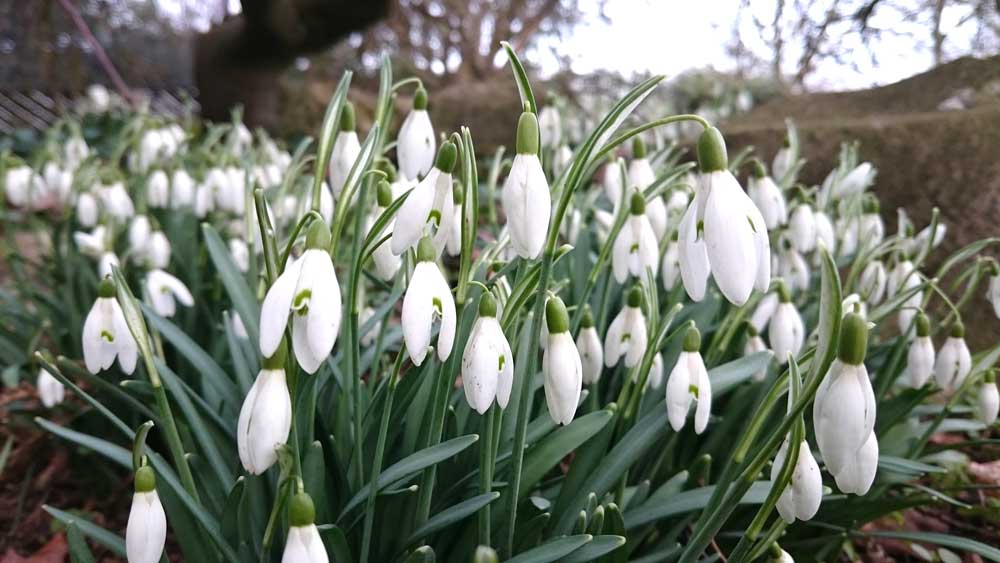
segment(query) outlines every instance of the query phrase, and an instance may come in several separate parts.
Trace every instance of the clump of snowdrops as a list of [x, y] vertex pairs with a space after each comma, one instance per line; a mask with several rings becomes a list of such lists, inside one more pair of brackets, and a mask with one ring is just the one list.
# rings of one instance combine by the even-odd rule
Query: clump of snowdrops
[[[2, 157], [6, 216], [43, 239], [44, 257], [8, 256], [17, 287], [4, 292], [4, 353], [9, 369], [31, 371], [44, 407], [97, 412], [107, 422], [102, 433], [86, 434], [38, 416], [39, 426], [134, 473], [135, 494], [126, 530], [106, 530], [57, 506], [45, 508], [69, 529], [74, 557], [90, 557], [81, 535], [135, 563], [160, 561], [168, 529], [187, 561], [361, 562], [378, 561], [694, 561], [717, 555], [735, 561], [834, 558], [857, 537], [881, 535], [999, 558], [996, 549], [956, 535], [864, 530], [862, 524], [906, 508], [953, 499], [915, 481], [955, 458], [947, 445], [928, 447], [930, 435], [949, 428], [977, 439], [997, 417], [997, 390], [993, 368], [1000, 346], [973, 355], [965, 344], [961, 310], [982, 304], [981, 285], [1000, 314], [1000, 270], [984, 253], [997, 239], [982, 240], [929, 264], [946, 231], [936, 212], [919, 231], [901, 209], [898, 233], [885, 233], [875, 192], [875, 171], [849, 143], [821, 187], [799, 184], [800, 155], [794, 127], [770, 167], [747, 151], [730, 155], [721, 131], [695, 114], [633, 124], [629, 115], [663, 79], [647, 79], [614, 104], [587, 138], [572, 148], [563, 141], [570, 115], [551, 106], [539, 109], [517, 56], [507, 49], [524, 106], [508, 151], [477, 159], [473, 131], [436, 132], [426, 109], [434, 100], [415, 78], [396, 82], [386, 60], [371, 129], [359, 133], [344, 74], [317, 135], [287, 152], [263, 132], [251, 133], [240, 121], [203, 127], [125, 112], [110, 138], [89, 143], [73, 118], [57, 125], [34, 155]], [[685, 121], [701, 129], [693, 155], [673, 144], [645, 144], [649, 132]]]

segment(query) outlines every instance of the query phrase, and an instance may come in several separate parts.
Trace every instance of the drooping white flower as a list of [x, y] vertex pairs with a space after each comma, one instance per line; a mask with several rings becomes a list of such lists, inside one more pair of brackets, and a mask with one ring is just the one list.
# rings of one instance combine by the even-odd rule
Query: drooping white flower
[[567, 170], [572, 163], [573, 155], [573, 151], [566, 145], [562, 145], [556, 151], [553, 156], [552, 165], [553, 174], [557, 177]]
[[107, 111], [110, 105], [110, 95], [107, 89], [103, 85], [94, 83], [88, 86], [87, 91], [87, 100], [89, 103], [92, 110], [97, 113], [102, 113]]
[[860, 193], [873, 183], [877, 172], [869, 162], [863, 162], [853, 169], [835, 184], [832, 194], [835, 199], [840, 199], [846, 196]]
[[778, 150], [773, 159], [771, 169], [775, 177], [782, 180], [795, 163], [793, 162], [794, 156], [786, 138], [784, 145]]
[[857, 313], [863, 317], [867, 317], [868, 309], [866, 304], [862, 299], [858, 293], [851, 293], [842, 300], [842, 311], [844, 316], [852, 312]]
[[772, 292], [765, 295], [760, 301], [751, 315], [751, 323], [758, 333], [762, 332], [767, 326], [771, 320], [777, 308], [779, 301], [779, 297], [777, 292]]
[[597, 332], [592, 315], [589, 309], [584, 312], [581, 322], [581, 328], [576, 340], [576, 345], [580, 356], [582, 368], [582, 380], [584, 384], [590, 385], [598, 382], [602, 373], [604, 362], [604, 350]]
[[287, 353], [283, 345], [269, 358], [265, 358], [261, 369], [247, 395], [240, 410], [237, 429], [237, 441], [239, 456], [244, 469], [249, 473], [255, 475], [263, 473], [277, 461], [277, 447], [287, 442], [291, 426], [292, 408], [290, 395], [287, 387], [284, 363]]
[[780, 365], [787, 363], [789, 354], [793, 357], [797, 357], [803, 346], [805, 337], [803, 321], [798, 311], [792, 302], [786, 288], [782, 284], [779, 289], [779, 302], [769, 325], [769, 342], [777, 360]]
[[187, 307], [193, 306], [194, 300], [192, 295], [184, 283], [174, 276], [160, 269], [154, 269], [149, 272], [146, 283], [153, 310], [159, 315], [165, 317], [172, 317], [176, 311], [177, 302]]
[[112, 184], [101, 186], [98, 191], [100, 197], [102, 201], [103, 209], [112, 217], [122, 224], [134, 215], [134, 206], [132, 201], [125, 188], [124, 184], [120, 182], [113, 182]]
[[73, 173], [67, 168], [60, 167], [56, 162], [50, 161], [43, 168], [42, 176], [48, 193], [56, 197], [59, 202], [63, 203], [67, 201], [71, 191], [73, 180]]
[[[386, 241], [375, 248], [373, 255], [373, 261], [376, 273], [382, 281], [388, 281], [393, 279], [398, 271], [401, 263], [401, 257], [392, 252], [389, 241]], [[392, 203], [392, 194], [390, 185], [387, 181], [383, 180], [378, 183], [377, 192], [377, 206], [374, 213], [369, 217], [367, 227], [369, 237], [376, 221]], [[390, 218], [384, 229], [376, 235], [375, 240], [379, 240], [392, 232], [395, 220], [394, 218]]]
[[580, 354], [569, 332], [569, 321], [563, 301], [557, 297], [551, 297], [546, 304], [545, 322], [548, 330], [547, 345], [543, 353], [542, 365], [544, 378], [544, 387], [546, 402], [551, 418], [558, 424], [567, 425], [573, 420], [582, 390], [583, 374]]
[[235, 215], [240, 216], [244, 215], [246, 208], [247, 193], [246, 186], [246, 170], [239, 167], [231, 166], [224, 169], [226, 175], [227, 181], [222, 189], [216, 193], [217, 207], [222, 210], [230, 212]]
[[800, 252], [793, 248], [789, 248], [780, 254], [780, 260], [777, 270], [780, 276], [787, 280], [791, 289], [795, 291], [806, 291], [809, 289], [810, 271], [808, 264]]
[[[806, 440], [801, 440], [798, 455], [790, 481], [780, 496], [776, 506], [781, 518], [790, 524], [797, 520], [808, 521], [817, 513], [821, 503], [823, 490], [822, 479], [818, 465], [811, 453], [810, 446]], [[775, 457], [771, 471], [771, 480], [774, 484], [778, 479], [790, 447], [786, 438]]]
[[911, 278], [916, 278], [915, 269], [913, 264], [909, 259], [904, 259], [897, 262], [894, 268], [889, 272], [886, 283], [886, 295], [887, 299], [891, 299], [895, 296], [897, 292], [905, 291], [904, 284]]
[[770, 176], [765, 175], [763, 167], [759, 167], [758, 174], [750, 178], [748, 188], [748, 195], [761, 213], [768, 230], [774, 229], [786, 223], [788, 219], [785, 198], [781, 191]]
[[766, 227], [760, 213], [727, 168], [727, 160], [724, 141], [716, 128], [708, 128], [702, 134], [698, 144], [698, 155], [702, 176], [701, 184], [680, 225], [679, 232], [681, 274], [687, 294], [696, 302], [704, 298], [708, 276], [712, 275], [724, 296], [733, 304], [743, 305], [754, 288], [765, 290], [770, 282], [770, 244]]
[[451, 173], [457, 159], [457, 149], [453, 143], [446, 141], [440, 147], [435, 165], [421, 181], [414, 187], [396, 215], [390, 246], [392, 253], [398, 256], [407, 250], [416, 246], [425, 234], [432, 237], [436, 257], [443, 251], [450, 233], [451, 224], [444, 220], [453, 216], [454, 212], [452, 177]]
[[933, 239], [931, 241], [931, 231], [932, 225], [928, 225], [918, 233], [909, 249], [910, 253], [915, 255], [926, 250], [929, 241], [931, 249], [936, 248], [942, 243], [947, 232], [947, 225], [939, 223], [934, 230]]
[[990, 371], [980, 386], [976, 403], [976, 415], [979, 420], [988, 426], [992, 425], [997, 420], [1000, 409], [1000, 391], [997, 386], [996, 379], [996, 375], [994, 371]]
[[146, 215], [137, 215], [131, 221], [128, 232], [129, 246], [129, 250], [134, 254], [141, 257], [145, 253], [146, 249], [152, 229], [151, 223]]
[[[653, 356], [646, 382], [646, 388], [658, 389], [663, 382], [663, 373], [664, 369], [662, 353], [657, 353]], [[638, 371], [634, 372], [634, 381], [638, 382], [640, 375]]]
[[671, 189], [666, 199], [666, 209], [670, 223], [673, 224], [682, 217], [690, 202], [690, 196], [686, 188], [682, 186]]
[[907, 355], [906, 375], [910, 386], [914, 388], [920, 388], [927, 382], [934, 373], [935, 359], [935, 350], [930, 335], [930, 328], [929, 319], [921, 312], [916, 318], [916, 336], [911, 343]]
[[524, 111], [519, 120], [517, 130], [517, 152], [502, 190], [502, 200], [510, 236], [511, 246], [518, 256], [528, 259], [533, 259], [539, 256], [545, 244], [551, 215], [551, 197], [548, 183], [539, 160], [537, 138], [538, 125], [534, 114]]
[[150, 236], [145, 251], [146, 256], [148, 263], [152, 268], [165, 269], [169, 265], [171, 254], [171, 247], [169, 241], [166, 236], [162, 231], [156, 230]]
[[353, 105], [349, 102], [345, 102], [340, 115], [339, 131], [335, 138], [329, 164], [329, 183], [336, 199], [340, 199], [352, 167], [360, 154], [360, 143], [355, 128], [355, 113]]
[[505, 409], [509, 401], [513, 379], [513, 358], [510, 346], [497, 319], [497, 309], [495, 300], [489, 292], [484, 292], [479, 305], [479, 315], [471, 330], [462, 359], [462, 380], [468, 405], [480, 414], [485, 414], [495, 399], [501, 409]]
[[431, 342], [431, 332], [436, 319], [441, 320], [437, 343], [437, 355], [442, 362], [449, 357], [453, 346], [456, 328], [456, 316], [454, 300], [447, 282], [435, 262], [435, 250], [429, 238], [424, 237], [419, 244], [417, 252], [417, 262], [403, 301], [401, 321], [407, 351], [413, 363], [418, 366], [424, 361]]
[[883, 263], [878, 260], [872, 260], [864, 269], [861, 274], [859, 281], [859, 290], [866, 303], [873, 306], [881, 302], [885, 294], [887, 282], [887, 275]]
[[952, 326], [949, 336], [938, 352], [934, 366], [934, 374], [937, 384], [949, 395], [957, 391], [968, 376], [971, 369], [971, 355], [964, 338], [964, 325], [960, 322], [955, 322]]
[[562, 137], [562, 130], [560, 114], [557, 108], [553, 105], [548, 105], [540, 109], [538, 116], [538, 121], [541, 137], [542, 146], [551, 148], [559, 145]]
[[817, 238], [816, 226], [816, 222], [813, 210], [807, 203], [799, 203], [792, 209], [788, 223], [790, 235], [790, 239], [794, 248], [800, 252], [805, 253], [810, 251], [815, 247]]
[[99, 208], [97, 199], [89, 192], [83, 192], [77, 197], [76, 212], [76, 219], [80, 226], [87, 228], [94, 227], [97, 223], [99, 216]]
[[641, 192], [636, 191], [631, 195], [630, 214], [621, 228], [614, 243], [612, 251], [612, 265], [615, 278], [619, 283], [624, 283], [630, 276], [634, 276], [640, 280], [645, 280], [648, 269], [655, 278], [657, 273], [658, 247], [657, 238], [645, 213], [645, 202]]
[[873, 432], [876, 413], [875, 397], [864, 361], [867, 346], [868, 328], [865, 319], [856, 313], [849, 313], [843, 320], [838, 354], [817, 390], [813, 410], [814, 426], [818, 445], [827, 469], [834, 475], [841, 490], [846, 493], [865, 494], [873, 481], [877, 464], [877, 442]]
[[403, 122], [400, 128], [397, 140], [397, 153], [399, 165], [399, 172], [405, 177], [415, 181], [429, 172], [434, 162], [436, 144], [433, 127], [427, 109], [427, 92], [421, 87], [415, 92], [412, 109]]
[[136, 470], [134, 484], [135, 488], [127, 525], [125, 543], [128, 563], [157, 563], [162, 556], [166, 537], [166, 516], [155, 488], [155, 476], [151, 467], [143, 466]]
[[82, 344], [84, 359], [87, 368], [91, 373], [96, 374], [103, 369], [108, 369], [117, 356], [120, 368], [128, 375], [134, 371], [138, 354], [138, 347], [127, 325], [121, 308], [117, 300], [115, 287], [109, 279], [103, 279], [98, 286], [98, 297], [88, 314], [85, 321], [82, 334]]
[[273, 355], [282, 341], [290, 314], [292, 317], [292, 340], [295, 356], [300, 366], [308, 373], [314, 373], [329, 355], [337, 338], [341, 320], [342, 302], [338, 280], [329, 254], [330, 234], [328, 227], [320, 221], [313, 221], [307, 236], [306, 250], [299, 259], [286, 265], [283, 272], [268, 290], [261, 307], [260, 338], [261, 353], [266, 357]]
[[[744, 349], [744, 356], [749, 356], [759, 352], [768, 351], [767, 347], [754, 326], [752, 322], [748, 322], [746, 327], [747, 331], [747, 340]], [[765, 366], [753, 374], [753, 380], [757, 382], [763, 381], [766, 377], [767, 373], [767, 366]]]
[[110, 244], [108, 240], [108, 229], [103, 225], [97, 225], [90, 233], [78, 231], [73, 233], [73, 238], [78, 250], [85, 255], [93, 257], [98, 257], [102, 254], [107, 251]]
[[684, 427], [692, 399], [697, 401], [694, 424], [695, 434], [701, 434], [706, 428], [711, 411], [712, 393], [711, 386], [700, 350], [701, 339], [698, 330], [693, 325], [688, 328], [684, 338], [683, 347], [676, 364], [668, 377], [665, 394], [669, 422], [674, 431], [679, 431]]
[[112, 252], [103, 252], [99, 258], [98, 265], [98, 274], [101, 279], [111, 276], [114, 268], [119, 266], [120, 262], [116, 254]]
[[665, 290], [669, 292], [675, 287], [680, 278], [679, 251], [679, 245], [677, 239], [677, 233], [674, 232], [671, 239], [668, 243], [662, 260], [661, 269], [662, 282]]
[[459, 256], [462, 248], [462, 229], [463, 207], [464, 195], [460, 185], [455, 185], [453, 189], [453, 199], [454, 207], [453, 212], [450, 218], [444, 218], [450, 231], [446, 242], [446, 251], [449, 256]]
[[637, 285], [628, 292], [626, 304], [611, 323], [605, 336], [604, 351], [605, 365], [610, 368], [617, 364], [624, 355], [624, 366], [632, 368], [638, 365], [646, 351], [648, 340], [646, 319], [642, 311], [642, 291]]
[[[646, 189], [654, 183], [655, 175], [650, 162], [646, 156], [646, 148], [641, 138], [635, 137], [633, 141], [633, 159], [628, 166], [627, 181], [629, 189], [644, 194]], [[645, 202], [645, 213], [657, 239], [661, 239], [666, 235], [668, 224], [667, 208], [662, 197], [657, 195]]]
[[885, 233], [885, 229], [884, 224], [879, 213], [879, 207], [878, 200], [872, 197], [865, 200], [863, 212], [858, 221], [859, 227], [859, 240], [864, 248], [872, 248], [883, 241]]
[[170, 202], [170, 181], [166, 173], [162, 169], [158, 169], [151, 173], [147, 181], [147, 201], [150, 207], [155, 208], [167, 208]]
[[228, 248], [231, 256], [235, 264], [240, 271], [244, 273], [248, 271], [250, 258], [248, 245], [242, 238], [234, 237], [229, 239], [228, 244]]
[[76, 170], [79, 166], [90, 154], [89, 146], [83, 138], [77, 135], [72, 135], [65, 143], [63, 147], [63, 157], [66, 167], [71, 171]]
[[1000, 269], [994, 263], [991, 267], [991, 269], [986, 297], [991, 305], [994, 313], [997, 318], [1000, 318]]
[[281, 563], [329, 563], [329, 559], [324, 543], [314, 522], [315, 516], [315, 509], [311, 498], [303, 490], [294, 495], [290, 501], [289, 518], [289, 528]]
[[36, 381], [36, 386], [39, 397], [43, 405], [47, 408], [51, 408], [60, 403], [64, 400], [65, 392], [65, 386], [47, 370], [43, 367], [39, 369]]
[[171, 208], [176, 209], [193, 206], [195, 201], [195, 182], [185, 168], [179, 168], [173, 172], [171, 178], [170, 192]]
[[622, 196], [623, 182], [623, 166], [619, 161], [612, 158], [603, 168], [602, 183], [606, 196], [615, 208], [618, 206]]
[[834, 227], [828, 216], [823, 211], [817, 210], [813, 214], [815, 224], [817, 245], [821, 243], [833, 254], [836, 250], [836, 243], [837, 241]]
[[768, 563], [795, 563], [794, 558], [786, 551], [782, 549], [778, 548], [778, 553], [773, 555], [768, 559]]

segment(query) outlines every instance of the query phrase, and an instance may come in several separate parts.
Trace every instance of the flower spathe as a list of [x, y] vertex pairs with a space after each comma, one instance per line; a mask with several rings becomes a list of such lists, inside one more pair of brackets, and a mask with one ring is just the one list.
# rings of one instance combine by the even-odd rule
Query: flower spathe
[[502, 200], [510, 236], [511, 246], [518, 256], [528, 259], [538, 258], [544, 246], [548, 232], [551, 213], [551, 194], [538, 155], [537, 133], [538, 127], [534, 114], [530, 112], [523, 112], [518, 124], [517, 135], [517, 152], [502, 190]]
[[342, 303], [340, 288], [330, 255], [326, 249], [330, 243], [330, 231], [321, 221], [313, 221], [307, 237], [307, 249], [298, 260], [288, 263], [281, 274], [268, 289], [261, 308], [260, 339], [261, 353], [266, 357], [273, 355], [283, 339], [290, 314], [292, 318], [292, 342], [296, 360], [307, 373], [314, 373], [329, 355], [337, 338], [341, 321]]
[[176, 311], [176, 306], [178, 302], [186, 307], [191, 307], [194, 303], [193, 297], [186, 285], [174, 276], [160, 269], [154, 269], [147, 275], [147, 288], [153, 309], [159, 315], [165, 317], [172, 317]]
[[413, 107], [404, 120], [400, 128], [397, 141], [397, 153], [400, 173], [406, 178], [416, 180], [429, 172], [434, 162], [436, 144], [433, 127], [427, 108], [427, 92], [422, 88], [418, 88], [414, 97]]
[[567, 425], [573, 420], [582, 390], [583, 372], [580, 354], [569, 332], [569, 321], [563, 301], [557, 297], [551, 297], [546, 304], [545, 322], [548, 329], [547, 345], [544, 350], [542, 363], [546, 403], [552, 420], [558, 424]]
[[401, 320], [404, 340], [408, 354], [415, 365], [420, 366], [424, 360], [431, 342], [432, 330], [436, 320], [440, 320], [440, 325], [436, 349], [438, 357], [442, 362], [449, 357], [454, 343], [456, 324], [455, 304], [448, 284], [435, 261], [435, 251], [429, 238], [425, 237], [420, 242], [417, 254], [418, 261], [405, 294], [402, 307]]
[[457, 148], [448, 140], [440, 147], [435, 165], [430, 171], [412, 190], [400, 208], [395, 218], [390, 245], [392, 253], [398, 256], [407, 250], [416, 246], [425, 235], [431, 236], [436, 259], [445, 247], [452, 227], [449, 220], [454, 214], [453, 190], [451, 173], [457, 159]]
[[239, 414], [237, 429], [237, 443], [239, 456], [244, 469], [249, 473], [254, 475], [263, 473], [277, 461], [277, 447], [286, 443], [290, 432], [292, 412], [291, 400], [287, 386], [284, 365], [286, 354], [285, 347], [281, 346], [272, 357], [265, 359], [262, 367], [245, 398]]
[[155, 476], [150, 466], [143, 466], [136, 471], [135, 480], [135, 488], [127, 525], [125, 544], [128, 563], [158, 563], [163, 552], [166, 535], [166, 516], [155, 488]]
[[744, 305], [754, 288], [766, 290], [770, 282], [770, 243], [763, 217], [728, 169], [724, 141], [716, 128], [707, 128], [698, 141], [698, 159], [702, 174], [700, 185], [680, 224], [679, 233], [681, 274], [687, 294], [695, 301], [701, 301], [705, 296], [707, 280], [710, 274], [727, 300], [736, 305]]
[[[811, 453], [810, 446], [806, 440], [802, 440], [799, 446], [798, 455], [790, 481], [779, 498], [776, 507], [782, 519], [789, 524], [793, 523], [796, 519], [804, 521], [810, 520], [817, 513], [821, 503], [823, 491], [822, 479], [818, 465]], [[771, 471], [771, 483], [777, 482], [783, 464], [788, 455], [789, 443], [786, 438], [775, 457]]]
[[462, 379], [465, 396], [469, 405], [480, 414], [484, 414], [495, 399], [500, 408], [505, 409], [509, 401], [513, 379], [513, 358], [509, 344], [497, 319], [497, 309], [495, 300], [491, 294], [485, 292], [479, 304], [479, 315], [472, 328], [462, 359]]
[[665, 393], [668, 419], [674, 431], [679, 431], [684, 427], [692, 400], [696, 400], [694, 427], [696, 434], [701, 434], [706, 428], [711, 412], [712, 393], [710, 381], [700, 351], [700, 333], [693, 325], [688, 328], [684, 338], [683, 347], [676, 363], [668, 377]]
[[657, 263], [659, 256], [657, 238], [645, 212], [645, 203], [641, 192], [636, 191], [631, 195], [630, 214], [621, 228], [614, 243], [612, 253], [612, 267], [615, 278], [619, 283], [624, 283], [630, 276], [634, 276], [640, 280], [645, 280], [647, 269], [651, 272], [654, 278], [658, 272]]
[[65, 386], [46, 369], [43, 367], [39, 369], [36, 381], [36, 386], [39, 397], [43, 405], [47, 408], [51, 408], [63, 401], [65, 396]]
[[134, 371], [138, 355], [138, 347], [127, 325], [121, 308], [117, 300], [114, 286], [110, 279], [104, 279], [99, 285], [97, 299], [87, 315], [82, 332], [82, 345], [85, 364], [88, 370], [94, 374], [110, 367], [117, 357], [120, 368], [128, 375]]

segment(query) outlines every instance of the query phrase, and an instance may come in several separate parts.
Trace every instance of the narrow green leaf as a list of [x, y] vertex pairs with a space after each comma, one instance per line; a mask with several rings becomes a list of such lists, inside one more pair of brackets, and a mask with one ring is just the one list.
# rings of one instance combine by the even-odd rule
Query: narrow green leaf
[[494, 492], [479, 495], [461, 502], [442, 511], [429, 519], [426, 523], [411, 534], [405, 544], [411, 544], [470, 516], [500, 497], [500, 492]]
[[713, 394], [720, 395], [749, 379], [756, 373], [765, 368], [773, 356], [773, 352], [768, 350], [749, 355], [715, 367], [708, 372], [711, 383]]
[[1000, 562], [1000, 550], [972, 539], [946, 534], [927, 532], [912, 532], [877, 531], [873, 532], [862, 532], [858, 534], [873, 537], [879, 537], [931, 544], [953, 548], [979, 555], [991, 561]]
[[227, 247], [214, 227], [207, 223], [202, 223], [202, 230], [205, 246], [233, 306], [240, 317], [245, 327], [250, 341], [256, 349], [259, 338], [259, 321], [260, 311], [259, 304], [250, 289], [243, 274], [238, 269], [229, 252]]
[[586, 442], [606, 426], [613, 416], [612, 412], [608, 410], [600, 410], [579, 418], [550, 434], [526, 453], [522, 474], [520, 498], [567, 455], [575, 450], [582, 444]]
[[593, 540], [593, 536], [586, 534], [564, 537], [552, 540], [535, 548], [520, 554], [508, 560], [507, 563], [547, 563], [555, 561], [561, 561], [565, 557], [584, 546]]
[[47, 512], [54, 518], [67, 526], [74, 525], [85, 535], [91, 538], [96, 542], [104, 546], [116, 554], [122, 557], [126, 556], [125, 542], [123, 538], [81, 517], [47, 505], [43, 505], [43, 509]]
[[[625, 524], [628, 529], [633, 529], [639, 526], [662, 519], [702, 509], [706, 507], [715, 489], [713, 485], [682, 492], [672, 497], [668, 503], [647, 503], [633, 511], [625, 513]], [[759, 481], [752, 484], [750, 488], [738, 504], [762, 504], [771, 488], [771, 481]]]
[[71, 561], [71, 563], [96, 563], [92, 554], [84, 539], [79, 527], [75, 521], [66, 524], [66, 533]]
[[560, 559], [560, 563], [585, 563], [593, 561], [616, 550], [626, 544], [626, 538], [619, 535], [598, 535], [593, 537], [593, 540], [566, 556]]

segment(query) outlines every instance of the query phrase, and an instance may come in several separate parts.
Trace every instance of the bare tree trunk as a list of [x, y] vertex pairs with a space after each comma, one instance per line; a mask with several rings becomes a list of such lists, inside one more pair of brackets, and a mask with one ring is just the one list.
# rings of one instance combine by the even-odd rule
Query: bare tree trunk
[[932, 31], [934, 64], [937, 66], [943, 64], [943, 47], [945, 36], [942, 30], [942, 26], [943, 12], [946, 4], [946, 0], [935, 0], [933, 17], [934, 27]]
[[784, 53], [784, 40], [781, 25], [781, 20], [785, 5], [785, 0], [776, 0], [774, 16], [772, 27], [774, 35], [773, 47], [772, 74], [773, 78], [783, 89], [787, 89], [787, 85], [785, 81], [782, 69], [782, 61]]

